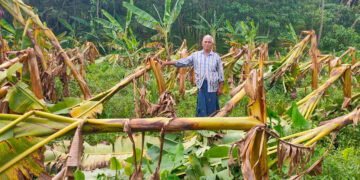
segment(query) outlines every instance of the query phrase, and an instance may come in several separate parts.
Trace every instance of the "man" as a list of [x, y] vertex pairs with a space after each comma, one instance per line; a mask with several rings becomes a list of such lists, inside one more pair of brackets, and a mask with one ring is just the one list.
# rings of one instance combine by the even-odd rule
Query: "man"
[[168, 61], [170, 62], [163, 61], [159, 62], [163, 65], [173, 65], [176, 67], [180, 67], [193, 66], [194, 68], [196, 85], [198, 90], [197, 96], [197, 100], [196, 117], [205, 117], [210, 115], [219, 109], [218, 97], [223, 91], [223, 85], [224, 77], [223, 68], [220, 56], [212, 51], [212, 48], [214, 44], [212, 36], [206, 35], [203, 39], [202, 43], [203, 51], [198, 51], [193, 53], [189, 56], [176, 61]]

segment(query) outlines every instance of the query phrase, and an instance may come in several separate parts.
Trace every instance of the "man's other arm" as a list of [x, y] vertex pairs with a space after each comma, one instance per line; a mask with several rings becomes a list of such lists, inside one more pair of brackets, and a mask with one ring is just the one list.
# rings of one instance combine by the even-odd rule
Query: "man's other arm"
[[218, 77], [219, 87], [217, 91], [217, 96], [221, 95], [223, 92], [223, 87], [224, 77], [224, 73], [221, 59], [219, 56], [217, 59], [217, 67]]

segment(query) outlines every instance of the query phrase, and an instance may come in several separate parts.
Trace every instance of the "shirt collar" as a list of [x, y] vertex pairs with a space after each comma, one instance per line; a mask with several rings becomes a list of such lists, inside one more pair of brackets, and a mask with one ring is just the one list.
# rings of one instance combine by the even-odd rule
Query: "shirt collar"
[[[209, 56], [214, 54], [215, 53], [211, 50], [209, 54]], [[201, 52], [203, 54], [205, 54], [203, 49]]]

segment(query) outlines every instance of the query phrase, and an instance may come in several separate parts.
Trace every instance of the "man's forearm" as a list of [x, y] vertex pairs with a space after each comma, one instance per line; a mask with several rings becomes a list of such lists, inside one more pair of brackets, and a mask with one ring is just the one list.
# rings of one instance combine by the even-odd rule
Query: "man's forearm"
[[163, 61], [163, 65], [175, 65], [175, 61]]

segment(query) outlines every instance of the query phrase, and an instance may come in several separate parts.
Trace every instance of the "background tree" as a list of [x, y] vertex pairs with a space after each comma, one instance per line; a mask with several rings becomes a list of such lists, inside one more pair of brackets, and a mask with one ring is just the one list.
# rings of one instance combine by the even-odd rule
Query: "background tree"
[[[246, 0], [230, 1], [217, 0], [209, 1], [202, 0], [192, 1], [184, 1], [178, 16], [171, 25], [171, 34], [169, 31], [167, 41], [174, 43], [174, 46], [180, 46], [183, 39], [187, 39], [189, 47], [198, 42], [202, 35], [202, 31], [194, 27], [198, 25], [193, 19], [199, 19], [198, 14], [208, 21], [212, 20], [215, 12], [220, 15], [224, 13], [224, 18], [234, 25], [239, 21], [243, 21], [247, 24], [252, 21], [258, 26], [257, 36], [267, 36], [270, 41], [270, 53], [282, 50], [278, 48], [284, 43], [282, 36], [287, 36], [288, 30], [285, 26], [292, 24], [297, 35], [303, 30], [307, 30], [314, 29], [318, 35], [321, 22], [321, 1], [306, 0], [302, 1], [290, 0], [278, 0], [268, 1], [256, 0], [250, 1]], [[72, 1], [46, 0], [41, 1], [31, 0], [23, 1], [37, 9], [42, 20], [48, 23], [48, 27], [51, 27], [55, 34], [59, 34], [65, 31], [71, 32], [59, 22], [59, 17], [67, 21], [75, 31], [77, 36], [83, 36], [88, 32], [90, 27], [74, 19], [74, 17], [83, 19], [89, 23], [96, 17], [105, 18], [105, 16], [101, 13], [101, 9], [105, 10], [120, 22], [126, 22], [126, 8], [122, 6], [122, 2], [130, 2], [126, 0], [117, 1], [113, 0], [99, 1], [98, 7], [97, 0], [76, 0]], [[342, 35], [347, 36], [347, 29], [352, 27], [354, 31], [353, 36], [357, 37], [360, 32], [360, 26], [357, 19], [360, 13], [360, 9], [358, 1], [353, 1], [347, 6], [348, 1], [338, 0], [328, 0], [324, 2], [323, 19], [323, 24], [319, 48], [326, 52], [330, 52], [334, 50], [345, 50], [347, 46], [358, 46], [356, 42], [353, 44], [346, 44], [354, 41], [346, 40], [339, 42], [334, 38]], [[164, 1], [146, 0], [144, 1], [135, 1], [133, 6], [137, 7], [153, 17], [159, 23], [164, 20], [164, 17], [156, 18], [157, 14], [164, 14], [165, 10]], [[151, 28], [143, 28], [143, 25], [137, 22], [133, 22], [130, 26], [137, 37], [145, 41], [152, 41], [151, 38], [157, 33]], [[220, 53], [226, 53], [225, 42], [220, 40], [217, 36], [217, 51]], [[90, 35], [86, 38], [91, 41], [101, 42], [101, 37], [96, 38]], [[94, 35], [102, 31], [101, 26], [95, 24]], [[10, 16], [5, 13], [5, 18], [8, 22], [12, 22]], [[170, 7], [174, 7], [177, 1], [171, 1]], [[342, 29], [346, 29], [346, 32], [335, 32]], [[97, 6], [100, 10], [97, 16]], [[340, 46], [335, 43], [334, 42], [340, 43]]]
[[165, 43], [165, 49], [167, 53], [168, 56], [170, 56], [169, 48], [168, 37], [170, 33], [172, 25], [175, 21], [179, 14], [181, 10], [184, 0], [177, 0], [172, 10], [171, 9], [171, 0], [166, 0], [165, 2], [165, 6], [163, 18], [161, 19], [159, 12], [155, 5], [153, 5], [156, 12], [158, 16], [159, 20], [157, 20], [149, 14], [143, 10], [137, 7], [126, 2], [123, 3], [123, 6], [127, 8], [127, 9], [135, 14], [136, 14], [136, 20], [141, 24], [144, 26], [154, 30], [157, 30], [161, 35], [164, 39]]
[[218, 34], [221, 34], [222, 30], [223, 32], [224, 18], [224, 14], [221, 15], [220, 18], [217, 17], [216, 12], [215, 10], [214, 13], [213, 17], [210, 21], [210, 22], [205, 19], [204, 17], [199, 14], [197, 15], [199, 16], [201, 20], [194, 20], [194, 22], [196, 22], [195, 28], [199, 29], [200, 30], [205, 31], [205, 33], [211, 33], [209, 34], [213, 37], [214, 43], [213, 49], [216, 50], [216, 42]]

